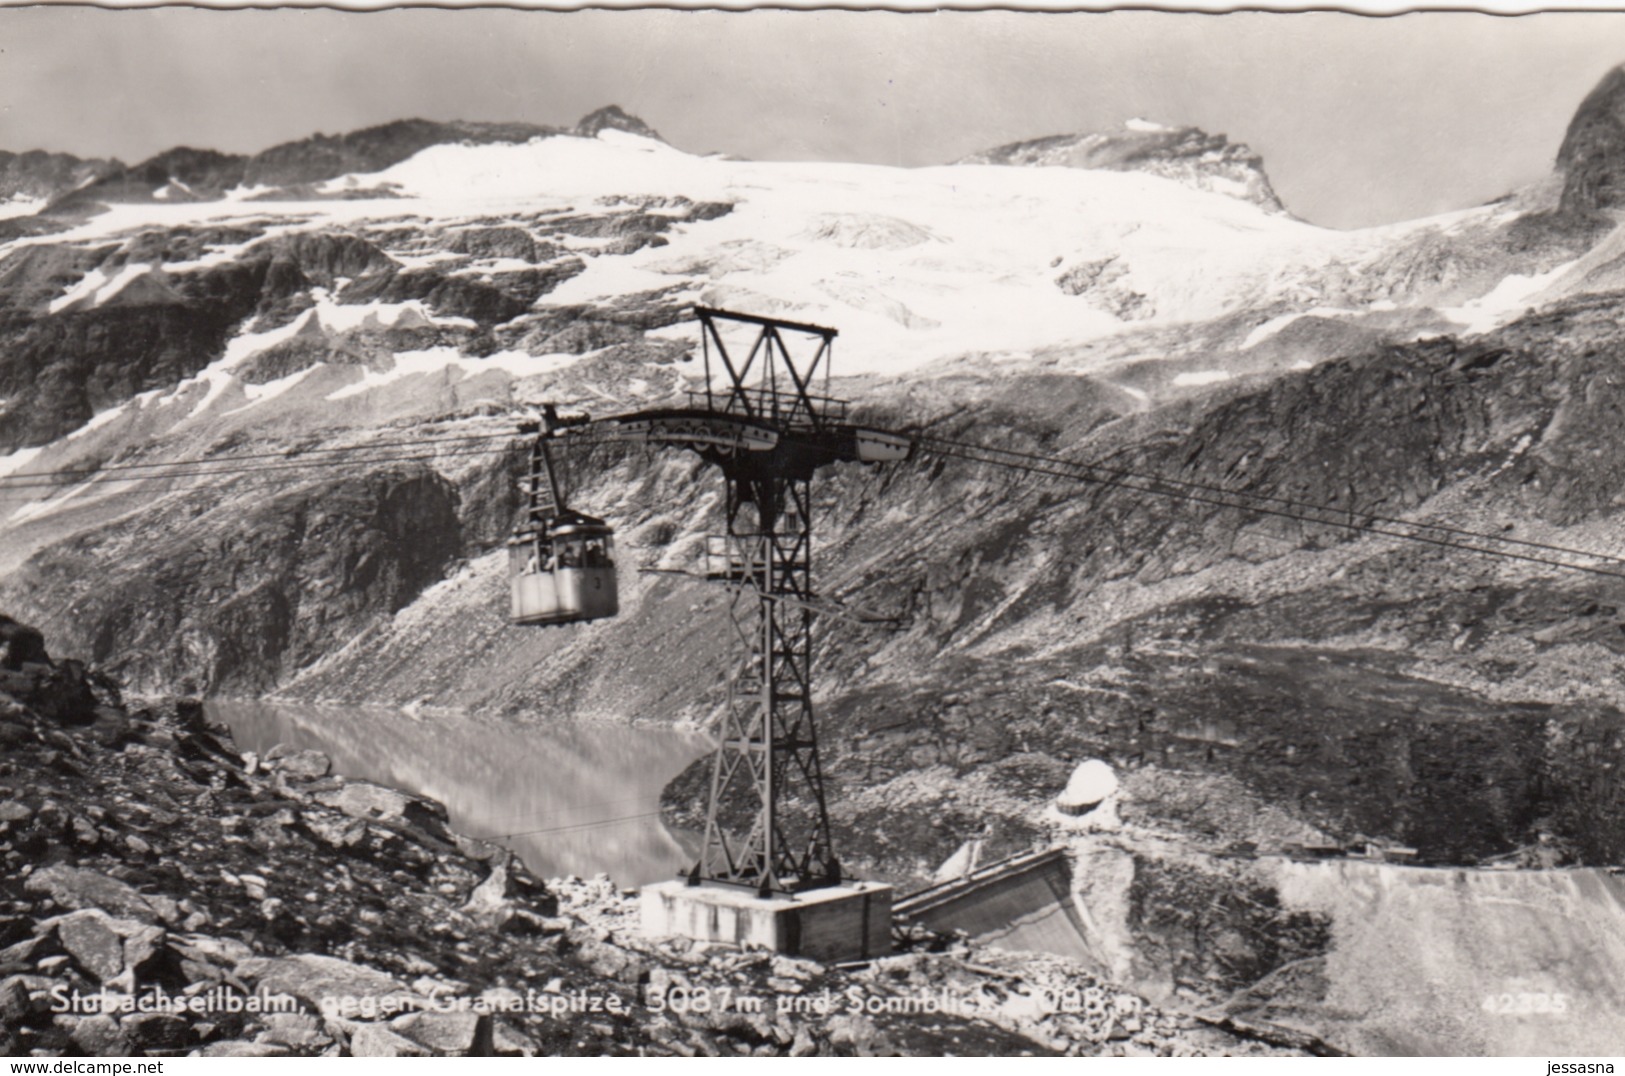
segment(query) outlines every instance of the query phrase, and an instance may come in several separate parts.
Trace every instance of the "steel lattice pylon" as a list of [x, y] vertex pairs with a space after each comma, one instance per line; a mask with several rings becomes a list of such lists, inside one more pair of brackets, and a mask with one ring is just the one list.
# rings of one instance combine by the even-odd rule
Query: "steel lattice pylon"
[[[700, 310], [706, 357], [705, 408], [766, 423], [781, 434], [780, 446], [771, 453], [717, 453], [727, 484], [725, 535], [710, 549], [707, 574], [733, 582], [730, 618], [736, 652], [713, 771], [702, 853], [689, 879], [750, 886], [762, 893], [802, 890], [840, 882], [842, 874], [831, 843], [812, 701], [812, 527], [811, 475], [818, 465], [840, 457], [825, 445], [844, 416], [845, 404], [808, 392], [815, 376], [827, 370], [833, 329]], [[744, 363], [735, 362], [718, 329], [718, 320], [749, 323], [760, 331]], [[813, 354], [798, 361], [785, 342], [786, 331], [814, 337]], [[730, 832], [729, 815], [752, 814], [748, 829]], [[726, 387], [713, 389], [713, 353]]]
[[[703, 849], [694, 879], [750, 885], [761, 891], [804, 889], [840, 881], [840, 869], [832, 850], [812, 704], [812, 614], [804, 602], [812, 600], [810, 481], [789, 479], [755, 484], [749, 489], [729, 480], [726, 557], [737, 583], [730, 602], [730, 618], [738, 657], [732, 673], [719, 746], [715, 754]], [[722, 814], [739, 796], [754, 801], [755, 816], [744, 838], [731, 840]]]
[[[559, 508], [556, 489], [542, 487], [536, 475], [550, 466], [544, 439], [567, 436], [573, 427], [596, 438], [690, 449], [722, 471], [726, 485], [726, 532], [707, 547], [707, 577], [727, 582], [732, 590], [730, 623], [736, 649], [712, 776], [703, 848], [687, 880], [747, 886], [763, 894], [792, 892], [840, 883], [841, 870], [832, 848], [812, 703], [812, 620], [816, 603], [811, 574], [813, 515], [811, 481], [818, 468], [841, 462], [874, 464], [909, 459], [914, 441], [903, 434], [847, 423], [846, 403], [810, 391], [819, 375], [827, 382], [835, 329], [698, 307], [705, 359], [705, 389], [689, 393], [688, 406], [651, 409], [593, 421], [585, 416], [562, 420], [551, 410], [532, 450], [531, 514]], [[754, 332], [754, 343], [731, 353], [718, 324]]]

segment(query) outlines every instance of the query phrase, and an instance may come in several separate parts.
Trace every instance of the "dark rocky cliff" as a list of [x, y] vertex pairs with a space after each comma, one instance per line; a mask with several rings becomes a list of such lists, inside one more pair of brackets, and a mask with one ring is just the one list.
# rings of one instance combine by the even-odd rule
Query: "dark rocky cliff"
[[1557, 157], [1557, 167], [1563, 179], [1561, 205], [1564, 210], [1581, 214], [1616, 208], [1625, 203], [1625, 66], [1608, 73], [1582, 102], [1568, 127]]
[[0, 199], [19, 197], [48, 201], [62, 193], [98, 179], [124, 167], [116, 160], [82, 159], [70, 154], [33, 150], [20, 153], [0, 150]]
[[[288, 235], [273, 214], [224, 228], [140, 229], [91, 243], [14, 246], [0, 266], [0, 450], [44, 444], [146, 391], [168, 387], [177, 403], [140, 402], [43, 456], [51, 467], [263, 452], [294, 464], [314, 449], [348, 462], [210, 484], [205, 477], [126, 484], [111, 470], [18, 513], [0, 604], [47, 626], [65, 651], [102, 661], [139, 688], [457, 707], [523, 720], [706, 721], [723, 699], [729, 658], [726, 592], [642, 566], [692, 570], [717, 517], [717, 478], [687, 454], [600, 446], [570, 456], [576, 503], [619, 529], [622, 616], [587, 626], [528, 631], [507, 625], [502, 540], [514, 513], [514, 445], [384, 467], [364, 451], [372, 439], [511, 436], [514, 412], [539, 399], [582, 404], [599, 415], [679, 400], [688, 345], [668, 331], [750, 245], [728, 239], [725, 257], [688, 258], [685, 230], [733, 208], [664, 194], [602, 197], [451, 222], [393, 217]], [[857, 872], [917, 882], [972, 837], [997, 856], [1049, 835], [1042, 808], [1080, 759], [1102, 757], [1122, 776], [1124, 823], [1208, 854], [1287, 843], [1399, 842], [1427, 863], [1612, 864], [1625, 857], [1620, 756], [1625, 735], [1625, 585], [1617, 575], [1566, 571], [1150, 492], [1143, 481], [1081, 483], [926, 454], [904, 465], [832, 470], [818, 485], [817, 584], [826, 595], [903, 621], [901, 628], [821, 621], [817, 671], [821, 740], [840, 855]], [[1304, 277], [1302, 303], [1367, 308], [1367, 316], [1298, 318], [1264, 341], [1278, 356], [1249, 367], [1234, 349], [1275, 320], [1277, 295], [1202, 326], [1170, 325], [1025, 357], [969, 355], [909, 376], [832, 384], [873, 424], [1074, 459], [1368, 517], [1405, 515], [1484, 536], [1611, 550], [1625, 491], [1622, 293], [1565, 294], [1496, 332], [1458, 340], [1440, 311], [1482, 298], [1510, 275], [1542, 275], [1579, 257], [1609, 225], [1609, 94], [1565, 148], [1573, 211], [1414, 229], [1370, 259]], [[1222, 872], [1200, 886], [1142, 856], [1134, 916], [1168, 945], [1174, 974], [1239, 988], [1317, 950], [1324, 938]], [[999, 151], [1009, 163], [1062, 163], [1065, 156], [1247, 190], [1253, 162], [1194, 136], [1139, 130], [1135, 149], [1048, 139]], [[593, 276], [649, 289], [538, 301], [600, 264], [667, 243], [677, 237], [679, 270], [641, 259]], [[193, 408], [220, 375], [176, 385], [220, 356], [233, 333], [287, 330], [222, 377], [218, 406]], [[708, 778], [698, 766], [667, 791], [673, 818], [695, 822]], [[384, 153], [412, 129], [325, 154]], [[1214, 893], [1246, 895], [1238, 904], [1187, 916]], [[1301, 227], [1222, 203], [1260, 226]], [[619, 112], [586, 121], [636, 131]], [[197, 179], [229, 164], [196, 159]]]
[[595, 137], [604, 130], [613, 129], [664, 142], [657, 131], [639, 118], [627, 113], [617, 105], [609, 105], [582, 118], [572, 132], [583, 137]]
[[457, 494], [441, 477], [423, 468], [405, 468], [357, 476], [292, 483], [285, 490], [259, 480], [246, 498], [231, 490], [209, 489], [129, 521], [125, 527], [82, 537], [37, 559], [9, 583], [12, 606], [47, 628], [65, 650], [106, 665], [130, 686], [152, 694], [173, 689], [245, 694], [267, 691], [349, 639], [377, 618], [402, 608], [441, 576], [461, 547]]
[[256, 155], [246, 163], [244, 177], [249, 185], [274, 187], [315, 182], [350, 173], [370, 173], [389, 167], [431, 145], [464, 142], [478, 143], [523, 142], [532, 138], [557, 133], [557, 128], [519, 123], [437, 122], [410, 118], [337, 136], [319, 135], [273, 147]]
[[1273, 213], [1286, 212], [1268, 178], [1262, 158], [1249, 147], [1193, 127], [1163, 127], [1145, 124], [1116, 131], [1052, 136], [1007, 144], [964, 157], [954, 163], [1065, 167], [1114, 171], [1137, 171], [1168, 178], [1200, 189], [1211, 190], [1248, 200]]

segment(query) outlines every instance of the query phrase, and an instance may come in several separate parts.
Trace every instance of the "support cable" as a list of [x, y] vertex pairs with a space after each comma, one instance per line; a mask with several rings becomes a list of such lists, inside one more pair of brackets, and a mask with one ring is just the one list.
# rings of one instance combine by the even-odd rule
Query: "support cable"
[[[1416, 542], [1424, 544], [1625, 579], [1625, 571], [1591, 564], [1578, 564], [1531, 553], [1454, 541], [1441, 537], [1391, 528], [1400, 527], [1436, 532], [1484, 542], [1512, 545], [1564, 556], [1581, 557], [1625, 567], [1625, 558], [1549, 544], [1509, 538], [1462, 529], [1359, 513], [1182, 480], [1175, 480], [1087, 463], [934, 438], [922, 438], [921, 447], [938, 455], [1046, 476], [1063, 478], [1167, 498]], [[1301, 506], [1307, 510], [1349, 515], [1349, 520], [1321, 518], [1249, 501]]]
[[1417, 528], [1477, 540], [1484, 540], [1571, 555], [1585, 556], [1625, 566], [1625, 557], [1574, 549], [1553, 544], [1484, 533], [1447, 525], [1403, 519], [1273, 495], [1234, 489], [1214, 484], [1113, 468], [1094, 461], [1075, 461], [939, 438], [926, 437], [918, 439], [921, 446], [992, 453], [1044, 464], [1061, 465], [1098, 472], [1112, 476], [1160, 483], [1311, 511], [1341, 514], [1385, 524]]

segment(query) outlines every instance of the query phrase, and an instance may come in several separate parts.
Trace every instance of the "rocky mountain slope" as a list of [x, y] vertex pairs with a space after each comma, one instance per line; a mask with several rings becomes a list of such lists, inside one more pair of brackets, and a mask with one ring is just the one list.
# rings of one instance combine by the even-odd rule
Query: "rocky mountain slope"
[[0, 219], [36, 214], [57, 196], [94, 182], [121, 167], [115, 160], [82, 160], [72, 155], [34, 150], [20, 153], [0, 150]]
[[1562, 179], [1562, 208], [1571, 213], [1592, 213], [1618, 208], [1623, 200], [1620, 184], [1621, 141], [1625, 134], [1625, 67], [1609, 73], [1582, 102], [1571, 122], [1558, 153], [1557, 167]]
[[[910, 952], [857, 971], [830, 970], [808, 961], [638, 937], [636, 903], [606, 880], [538, 882], [503, 850], [450, 832], [439, 804], [327, 774], [328, 759], [312, 751], [239, 755], [191, 699], [128, 710], [113, 681], [72, 661], [52, 661], [37, 630], [0, 620], [0, 855], [0, 1052], [10, 1056], [156, 1056], [735, 1055], [1292, 1053], [1260, 1039], [1294, 1037], [1165, 1011], [1061, 961], [1020, 961], [923, 936], [904, 939]], [[961, 999], [963, 1012], [898, 1011], [898, 1001], [928, 994]], [[1046, 1010], [1042, 1000], [1067, 993], [1090, 1000], [1076, 1013]]]
[[[515, 508], [514, 413], [545, 399], [603, 414], [675, 401], [701, 385], [688, 309], [702, 303], [838, 326], [832, 395], [853, 399], [863, 421], [1292, 501], [1621, 556], [1621, 237], [1613, 221], [1613, 76], [1581, 107], [1550, 182], [1480, 208], [1357, 232], [1328, 232], [1281, 213], [1250, 155], [1185, 129], [1018, 145], [951, 167], [910, 170], [693, 158], [616, 113], [538, 140], [437, 143], [384, 167], [307, 182], [286, 201], [138, 199], [0, 245], [0, 443], [4, 457], [0, 606], [43, 626], [65, 651], [102, 663], [136, 689], [464, 707], [530, 720], [709, 721], [722, 699], [726, 597], [696, 582], [636, 568], [694, 570], [717, 513], [717, 478], [684, 455], [599, 446], [570, 455], [575, 501], [619, 528], [622, 616], [587, 626], [529, 632], [506, 625], [502, 543]], [[1241, 844], [1398, 842], [1430, 864], [1614, 865], [1622, 855], [1620, 752], [1625, 746], [1625, 594], [1618, 575], [1576, 572], [1099, 484], [1011, 471], [935, 453], [883, 469], [841, 468], [820, 480], [817, 577], [827, 595], [902, 619], [901, 629], [831, 623], [820, 638], [819, 700], [837, 843], [851, 868], [900, 881], [921, 880], [970, 837], [999, 855], [1048, 836], [1044, 805], [1081, 758], [1106, 758], [1124, 775], [1124, 820], [1209, 857]], [[1185, 978], [1245, 991], [1310, 951], [1224, 944], [1234, 920], [1192, 928]], [[695, 768], [667, 790], [672, 818], [692, 822], [705, 782]], [[1143, 909], [1178, 906], [1143, 856]]]

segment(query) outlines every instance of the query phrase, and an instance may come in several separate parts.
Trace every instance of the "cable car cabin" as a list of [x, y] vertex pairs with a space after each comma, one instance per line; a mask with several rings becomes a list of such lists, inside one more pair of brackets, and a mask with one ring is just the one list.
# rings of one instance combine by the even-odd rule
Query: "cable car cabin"
[[555, 519], [548, 526], [518, 533], [509, 541], [512, 625], [547, 625], [589, 621], [618, 615], [618, 600], [612, 529], [600, 520], [570, 512], [567, 517]]

